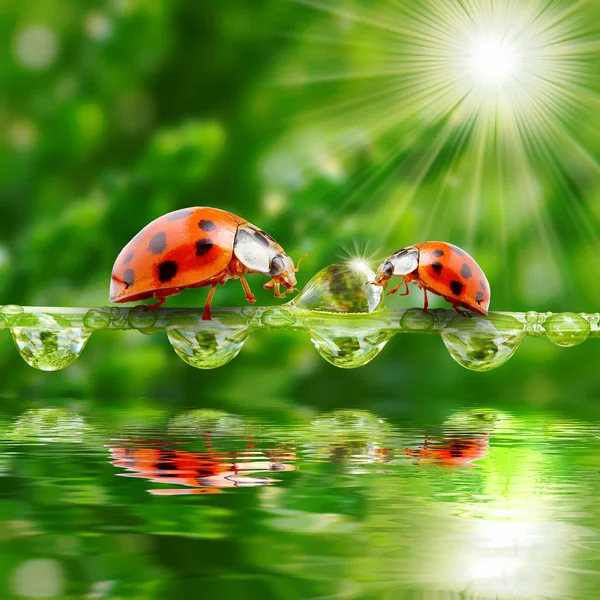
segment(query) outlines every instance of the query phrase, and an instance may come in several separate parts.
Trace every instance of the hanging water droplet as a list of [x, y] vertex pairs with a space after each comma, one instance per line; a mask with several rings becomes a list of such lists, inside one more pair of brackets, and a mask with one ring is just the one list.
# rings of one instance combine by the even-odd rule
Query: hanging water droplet
[[411, 330], [430, 330], [434, 328], [434, 318], [431, 312], [426, 313], [421, 309], [413, 308], [408, 310], [401, 316], [400, 324], [404, 329]]
[[366, 364], [378, 355], [392, 336], [394, 332], [372, 328], [348, 327], [337, 326], [331, 327], [321, 326], [317, 329], [309, 328], [307, 332], [312, 343], [323, 358], [335, 366], [348, 369], [360, 367]]
[[221, 311], [217, 314], [214, 310], [212, 319], [204, 321], [189, 314], [180, 316], [189, 324], [184, 327], [172, 326], [167, 329], [168, 338], [176, 353], [188, 364], [194, 367], [204, 369], [213, 369], [224, 365], [236, 357], [249, 335], [250, 331], [245, 318], [239, 312], [231, 311]]
[[581, 315], [574, 313], [563, 313], [551, 315], [545, 322], [544, 325], [548, 339], [558, 346], [565, 347], [570, 347], [575, 346], [585, 341], [589, 336], [591, 327], [589, 322]]
[[104, 309], [92, 308], [83, 316], [83, 323], [86, 328], [93, 330], [105, 329], [109, 327], [111, 322], [111, 316], [108, 308]]
[[454, 360], [467, 369], [483, 372], [499, 367], [507, 361], [514, 353], [524, 337], [523, 324], [513, 317], [508, 315], [492, 314], [485, 318], [479, 317], [468, 318], [460, 316], [454, 317], [442, 332], [442, 338], [450, 354]]
[[0, 307], [0, 326], [10, 326], [23, 314], [24, 310], [22, 306], [16, 305], [5, 305]]
[[322, 270], [313, 277], [294, 300], [289, 304], [308, 310], [344, 313], [369, 313], [384, 307], [382, 287], [369, 284], [375, 277], [375, 273], [360, 261], [353, 263], [339, 263], [331, 265]]
[[19, 320], [16, 327], [11, 328], [12, 336], [21, 356], [30, 366], [43, 371], [54, 371], [62, 369], [74, 362], [79, 356], [93, 331], [82, 328], [71, 328], [67, 319], [44, 314], [34, 314], [30, 313], [22, 316]]

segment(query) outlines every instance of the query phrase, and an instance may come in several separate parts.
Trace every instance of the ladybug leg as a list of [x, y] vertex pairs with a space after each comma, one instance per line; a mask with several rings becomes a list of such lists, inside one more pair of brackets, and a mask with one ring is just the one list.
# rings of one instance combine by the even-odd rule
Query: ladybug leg
[[423, 311], [424, 313], [428, 313], [428, 301], [427, 290], [424, 286], [423, 288], [424, 296], [424, 306]]
[[247, 282], [242, 274], [240, 274], [239, 277], [246, 295], [246, 298], [249, 304], [253, 304], [256, 302], [256, 298], [251, 291]]
[[204, 312], [202, 320], [211, 320], [211, 316], [210, 311], [211, 305], [214, 295], [217, 284], [218, 283], [214, 283], [211, 287], [204, 308]]
[[280, 287], [281, 284], [278, 281], [274, 286], [274, 297], [279, 298], [283, 298], [287, 297], [285, 292], [281, 292]]
[[472, 318], [473, 315], [468, 311], [459, 309], [460, 305], [461, 304], [453, 304], [453, 307], [456, 312], [460, 315], [465, 317]]
[[405, 292], [398, 295], [403, 296], [405, 296], [409, 294], [408, 286], [408, 282], [404, 281], [406, 280], [401, 280], [399, 284], [387, 293], [387, 295], [392, 295], [396, 293], [402, 285], [405, 285]]
[[167, 297], [154, 296], [156, 300], [157, 299], [156, 303], [152, 304], [138, 305], [143, 307], [140, 309], [144, 312], [146, 312], [150, 310], [154, 311], [160, 307], [167, 301]]

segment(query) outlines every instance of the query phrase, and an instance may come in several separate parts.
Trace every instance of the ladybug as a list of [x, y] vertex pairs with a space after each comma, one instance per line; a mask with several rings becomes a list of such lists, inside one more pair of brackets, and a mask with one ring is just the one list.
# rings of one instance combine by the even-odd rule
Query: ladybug
[[147, 307], [155, 309], [163, 304], [168, 296], [179, 294], [183, 289], [211, 286], [204, 309], [203, 319], [210, 319], [210, 309], [216, 286], [223, 285], [230, 279], [240, 279], [248, 302], [252, 305], [256, 299], [252, 293], [245, 278], [246, 274], [261, 273], [271, 278], [263, 287], [274, 290], [275, 297], [280, 298], [293, 291], [296, 281], [294, 263], [277, 242], [269, 235], [244, 219], [224, 210], [207, 207], [192, 207], [171, 212], [156, 219], [141, 230], [121, 251], [113, 266], [109, 298], [111, 302], [129, 302], [153, 298], [159, 301]]
[[373, 284], [387, 288], [388, 280], [394, 275], [402, 278], [399, 284], [387, 294], [396, 293], [403, 284], [407, 289], [400, 295], [409, 295], [408, 283], [413, 282], [424, 290], [424, 313], [428, 312], [428, 291], [445, 298], [460, 315], [471, 316], [467, 311], [461, 311], [459, 307], [464, 307], [478, 314], [487, 315], [490, 301], [490, 287], [483, 271], [469, 254], [457, 246], [444, 242], [423, 242], [399, 250], [387, 258], [379, 267]]

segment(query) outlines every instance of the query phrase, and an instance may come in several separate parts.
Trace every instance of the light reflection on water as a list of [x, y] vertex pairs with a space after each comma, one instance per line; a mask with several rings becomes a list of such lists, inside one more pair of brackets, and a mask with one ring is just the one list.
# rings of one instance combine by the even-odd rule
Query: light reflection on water
[[284, 424], [208, 410], [154, 416], [153, 420], [129, 415], [101, 420], [64, 409], [27, 410], [20, 417], [3, 420], [0, 461], [1, 490], [0, 503], [4, 548], [0, 553], [1, 597], [83, 596], [92, 598], [193, 597], [202, 586], [208, 596], [374, 598], [596, 598], [600, 583], [600, 452], [599, 425], [548, 415], [520, 415], [486, 409], [456, 411], [438, 424], [421, 425], [415, 420], [391, 423], [367, 411], [335, 411]]

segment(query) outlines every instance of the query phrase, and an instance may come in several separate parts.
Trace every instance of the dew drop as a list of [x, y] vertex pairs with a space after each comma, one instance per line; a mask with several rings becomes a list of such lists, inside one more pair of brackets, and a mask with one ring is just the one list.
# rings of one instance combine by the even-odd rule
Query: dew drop
[[552, 315], [545, 321], [544, 326], [548, 339], [558, 346], [565, 347], [571, 347], [582, 343], [589, 337], [591, 328], [589, 322], [581, 315], [574, 313], [562, 313]]
[[56, 317], [44, 314], [26, 314], [18, 321], [17, 326], [11, 328], [12, 336], [21, 356], [30, 366], [43, 371], [54, 371], [62, 369], [73, 363], [79, 356], [92, 333], [89, 329], [71, 327], [66, 319]]
[[528, 311], [525, 316], [527, 322], [532, 324], [537, 323], [539, 318], [539, 314], [535, 311]]
[[157, 314], [155, 310], [145, 310], [142, 306], [131, 309], [128, 318], [128, 323], [130, 327], [137, 329], [141, 332], [150, 334], [156, 331], [152, 329], [157, 320]]
[[[214, 316], [210, 321], [203, 321], [197, 318], [195, 324], [184, 327], [168, 327], [167, 332], [168, 338], [175, 351], [184, 362], [196, 368], [205, 369], [211, 369], [220, 367], [226, 364], [236, 357], [250, 333], [250, 329], [247, 325], [224, 322]], [[239, 313], [235, 313], [240, 318], [244, 318]]]
[[0, 325], [11, 325], [23, 314], [24, 310], [22, 306], [16, 305], [5, 305], [0, 307]]
[[296, 320], [293, 314], [285, 308], [279, 307], [275, 308], [270, 308], [263, 313], [261, 319], [263, 325], [272, 327], [285, 326], [290, 326], [295, 324]]
[[118, 307], [111, 307], [110, 310], [111, 320], [111, 324], [116, 328], [120, 329], [126, 327], [128, 318], [128, 313], [127, 309], [123, 309]]
[[111, 317], [110, 312], [106, 309], [99, 309], [95, 308], [87, 311], [83, 318], [83, 323], [85, 327], [92, 330], [96, 330], [108, 328], [111, 322]]
[[375, 277], [375, 273], [359, 261], [354, 263], [339, 263], [331, 265], [322, 270], [313, 277], [294, 300], [289, 303], [300, 308], [309, 310], [342, 313], [369, 313], [384, 307], [382, 287], [369, 284]]
[[434, 317], [430, 312], [426, 313], [421, 309], [413, 308], [408, 310], [401, 316], [400, 324], [404, 329], [411, 330], [430, 330], [434, 328]]
[[525, 335], [522, 323], [512, 316], [494, 314], [485, 318], [479, 317], [467, 318], [460, 316], [454, 317], [442, 332], [442, 338], [452, 358], [462, 366], [470, 370], [482, 372], [491, 370], [504, 364], [514, 353]]
[[392, 336], [394, 332], [370, 328], [362, 330], [356, 327], [320, 327], [317, 329], [309, 328], [307, 332], [312, 343], [323, 358], [335, 366], [348, 369], [360, 367], [366, 364], [378, 355]]

